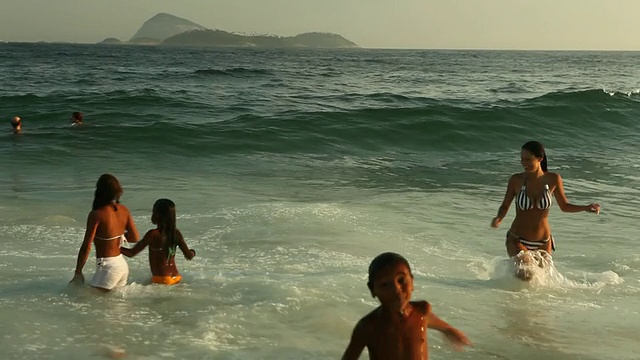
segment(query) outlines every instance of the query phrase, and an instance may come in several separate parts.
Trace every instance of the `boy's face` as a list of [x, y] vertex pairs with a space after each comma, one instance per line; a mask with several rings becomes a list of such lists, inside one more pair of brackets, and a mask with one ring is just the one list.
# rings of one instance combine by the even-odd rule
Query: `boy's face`
[[402, 311], [411, 299], [413, 289], [413, 278], [408, 267], [405, 264], [400, 263], [388, 266], [379, 271], [373, 282], [372, 294], [379, 299], [382, 306], [392, 311]]

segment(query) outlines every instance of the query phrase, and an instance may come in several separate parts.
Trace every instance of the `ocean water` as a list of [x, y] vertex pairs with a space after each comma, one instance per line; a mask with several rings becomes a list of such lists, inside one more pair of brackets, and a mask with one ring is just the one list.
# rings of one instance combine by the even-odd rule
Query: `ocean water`
[[[531, 52], [379, 50], [271, 50], [41, 44], [0, 44], [0, 117], [5, 121], [0, 136], [0, 345], [3, 359], [101, 359], [124, 352], [127, 359], [339, 359], [359, 318], [378, 305], [366, 288], [367, 265], [379, 252], [398, 251], [410, 261], [415, 275], [415, 298], [430, 301], [436, 314], [467, 334], [475, 346], [455, 353], [436, 332], [429, 331], [430, 359], [640, 359], [640, 255], [637, 250], [637, 209], [640, 205], [640, 122], [640, 52]], [[128, 261], [131, 271], [128, 286], [103, 296], [84, 288], [69, 287], [97, 177], [104, 172], [116, 175], [126, 190], [121, 201], [130, 208], [141, 233], [151, 229], [150, 214], [153, 201], [166, 196], [177, 203], [178, 226], [198, 255], [192, 262], [177, 259], [184, 283], [171, 287], [150, 285], [146, 252]], [[575, 204], [601, 203], [601, 215], [561, 213], [555, 204], [549, 216], [557, 246], [551, 269], [525, 285], [509, 276], [503, 237], [515, 212], [513, 206], [499, 231], [488, 227], [503, 197], [508, 176], [520, 170], [519, 147], [528, 140], [540, 140], [548, 149], [550, 170], [562, 174], [568, 199]], [[9, 118], [16, 115], [23, 117], [24, 135], [10, 135]], [[84, 111], [86, 125], [70, 128], [69, 118], [72, 111]], [[90, 279], [95, 265], [93, 252], [84, 270]]]

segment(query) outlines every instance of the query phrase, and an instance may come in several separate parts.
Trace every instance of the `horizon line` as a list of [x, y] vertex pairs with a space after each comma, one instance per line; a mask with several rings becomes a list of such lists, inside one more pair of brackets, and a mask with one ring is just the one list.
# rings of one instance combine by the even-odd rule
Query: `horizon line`
[[[325, 48], [328, 50], [416, 50], [442, 51], [528, 51], [551, 52], [640, 52], [640, 49], [556, 49], [534, 48], [475, 48], [471, 47], [467, 48], [445, 48], [435, 47], [431, 48], [427, 47], [423, 48], [399, 47], [367, 47], [360, 46], [353, 48]], [[151, 44], [130, 44], [126, 43], [118, 44], [102, 44], [94, 42], [49, 41], [4, 41], [0, 40], [0, 44], [47, 44], [70, 45], [81, 45], [136, 46], [165, 46], [176, 47], [183, 46], [209, 48], [247, 48], [256, 49], [256, 48], [237, 46], [227, 46], [187, 45], [173, 45]], [[324, 49], [322, 48], [310, 48], [313, 49]]]

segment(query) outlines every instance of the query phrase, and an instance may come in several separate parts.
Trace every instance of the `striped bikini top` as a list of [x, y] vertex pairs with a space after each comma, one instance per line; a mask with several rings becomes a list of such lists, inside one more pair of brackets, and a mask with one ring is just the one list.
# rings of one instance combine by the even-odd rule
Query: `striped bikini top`
[[[527, 196], [526, 189], [526, 179], [521, 188], [521, 190], [518, 194], [516, 199], [516, 203], [519, 209], [524, 210], [529, 210], [533, 208], [534, 202]], [[552, 204], [552, 194], [548, 184], [545, 184], [545, 190], [542, 196], [536, 204], [537, 208], [541, 210], [546, 210], [550, 208]]]

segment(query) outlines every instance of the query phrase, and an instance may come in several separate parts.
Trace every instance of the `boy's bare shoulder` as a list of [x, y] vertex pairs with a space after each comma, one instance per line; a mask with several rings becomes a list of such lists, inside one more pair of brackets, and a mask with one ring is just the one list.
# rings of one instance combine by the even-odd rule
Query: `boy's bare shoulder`
[[377, 324], [378, 324], [381, 312], [381, 307], [378, 307], [371, 311], [359, 320], [354, 330], [362, 335], [370, 334], [373, 329], [375, 329]]
[[366, 325], [371, 324], [371, 323], [376, 321], [379, 316], [381, 311], [381, 307], [379, 306], [378, 306], [363, 317], [359, 320], [358, 325]]
[[431, 311], [431, 306], [427, 301], [423, 300], [421, 301], [412, 301], [411, 304], [413, 307], [415, 311], [416, 309], [420, 315], [424, 316], [428, 316]]

